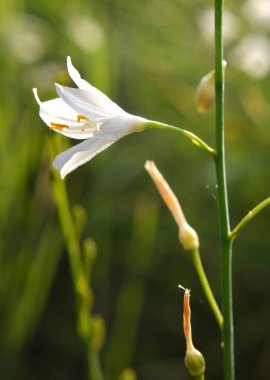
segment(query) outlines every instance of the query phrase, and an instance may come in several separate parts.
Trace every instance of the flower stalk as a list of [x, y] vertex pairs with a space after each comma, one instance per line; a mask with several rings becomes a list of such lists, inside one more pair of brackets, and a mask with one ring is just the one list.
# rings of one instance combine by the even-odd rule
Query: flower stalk
[[143, 125], [144, 128], [147, 129], [153, 128], [160, 129], [168, 131], [172, 131], [177, 133], [183, 136], [188, 138], [193, 144], [197, 146], [203, 150], [211, 156], [215, 157], [216, 153], [214, 149], [212, 148], [195, 134], [187, 130], [177, 127], [168, 124], [155, 121], [145, 121]]
[[265, 208], [269, 206], [270, 204], [270, 197], [268, 197], [257, 205], [251, 210], [250, 210], [244, 218], [239, 222], [235, 228], [231, 231], [230, 236], [230, 237], [233, 241], [238, 235], [254, 217]]
[[221, 252], [222, 257], [221, 261], [222, 265], [222, 297], [223, 316], [224, 320], [222, 330], [222, 334], [224, 345], [223, 361], [224, 363], [224, 376], [225, 380], [234, 380], [234, 347], [233, 324], [232, 282], [232, 247], [230, 235], [230, 227], [227, 188], [225, 160], [224, 125], [224, 78], [222, 65], [223, 59], [222, 21], [223, 15], [223, 0], [215, 0], [215, 97], [216, 111], [215, 115], [216, 135], [216, 155], [215, 159], [217, 182], [219, 211], [220, 215]]

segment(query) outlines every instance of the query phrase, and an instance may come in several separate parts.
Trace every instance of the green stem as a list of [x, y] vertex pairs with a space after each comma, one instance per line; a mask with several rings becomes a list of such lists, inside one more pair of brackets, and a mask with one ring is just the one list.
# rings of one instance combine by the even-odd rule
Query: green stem
[[[85, 281], [85, 274], [81, 257], [81, 249], [79, 240], [70, 207], [65, 182], [60, 179], [58, 173], [54, 170], [54, 180], [52, 185], [53, 187], [55, 200], [59, 215], [60, 222], [67, 247], [73, 282], [75, 295], [78, 301], [81, 296], [82, 296], [80, 287], [81, 283]], [[100, 364], [99, 353], [91, 348], [90, 336], [86, 336], [82, 338], [86, 342], [85, 347], [86, 347], [89, 370], [89, 378], [92, 380], [103, 380], [103, 377]], [[83, 311], [86, 324], [92, 323], [89, 319], [91, 310], [88, 309]], [[77, 315], [77, 319], [79, 320], [79, 315]], [[87, 331], [85, 334], [90, 335]], [[51, 148], [53, 151], [53, 143]]]
[[232, 251], [231, 247], [229, 214], [226, 177], [225, 158], [224, 129], [224, 83], [222, 63], [223, 59], [222, 25], [223, 7], [223, 0], [215, 0], [215, 75], [216, 107], [216, 150], [217, 154], [215, 158], [218, 192], [218, 198], [220, 218], [221, 243], [222, 259], [222, 294], [223, 316], [224, 320], [222, 332], [224, 345], [224, 375], [225, 380], [234, 380], [234, 349], [233, 326], [232, 295], [232, 280], [231, 255]]
[[54, 176], [53, 187], [55, 200], [56, 202], [60, 220], [64, 236], [68, 249], [70, 264], [73, 280], [75, 287], [77, 287], [81, 272], [82, 265], [80, 257], [80, 246], [77, 238], [73, 220], [70, 209], [65, 183], [59, 178], [58, 173], [54, 170]]
[[198, 249], [195, 249], [191, 251], [192, 257], [193, 262], [199, 278], [205, 293], [207, 299], [216, 319], [218, 324], [220, 328], [222, 328], [223, 322], [223, 317], [212, 291], [208, 281], [203, 267]]
[[203, 373], [202, 375], [201, 375], [197, 377], [196, 376], [196, 380], [205, 380], [205, 377]]
[[87, 356], [88, 360], [89, 375], [90, 379], [97, 380], [102, 380], [104, 379], [103, 374], [101, 368], [100, 362], [99, 353], [95, 351], [90, 349]]
[[212, 156], [215, 156], [215, 150], [208, 145], [201, 139], [193, 133], [184, 129], [173, 126], [167, 124], [154, 121], [146, 121], [143, 125], [144, 128], [154, 128], [173, 131], [182, 135], [190, 139], [192, 143], [193, 143], [198, 146]]
[[261, 211], [265, 208], [270, 205], [270, 197], [267, 198], [261, 202], [251, 210], [248, 213], [237, 225], [231, 232], [230, 235], [231, 239], [235, 239], [242, 229]]

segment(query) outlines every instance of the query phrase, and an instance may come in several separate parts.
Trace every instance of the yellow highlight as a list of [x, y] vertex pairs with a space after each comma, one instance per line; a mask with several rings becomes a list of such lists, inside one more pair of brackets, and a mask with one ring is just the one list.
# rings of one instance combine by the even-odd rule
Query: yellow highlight
[[51, 127], [48, 129], [52, 130], [50, 129], [62, 131], [65, 128], [69, 128], [69, 126], [65, 124], [55, 123], [51, 122]]
[[80, 120], [88, 121], [88, 118], [82, 115], [78, 115], [77, 118], [78, 122], [82, 121]]

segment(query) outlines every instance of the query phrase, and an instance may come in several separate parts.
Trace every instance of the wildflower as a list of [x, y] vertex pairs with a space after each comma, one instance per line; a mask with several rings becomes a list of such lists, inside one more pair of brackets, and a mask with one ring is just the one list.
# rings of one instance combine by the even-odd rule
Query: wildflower
[[192, 341], [191, 320], [191, 312], [189, 300], [190, 298], [190, 290], [185, 288], [184, 301], [183, 324], [185, 338], [186, 340], [186, 347], [185, 364], [191, 375], [196, 378], [204, 374], [205, 370], [205, 360], [201, 352], [197, 350], [194, 346]]
[[199, 248], [199, 239], [197, 234], [195, 230], [188, 224], [178, 200], [169, 185], [164, 178], [157, 168], [153, 161], [146, 161], [145, 168], [148, 172], [152, 178], [159, 192], [165, 203], [169, 209], [175, 220], [179, 228], [179, 238], [180, 242], [185, 250], [191, 250]]
[[123, 137], [134, 132], [139, 132], [143, 130], [146, 119], [141, 117], [132, 115], [126, 112], [99, 90], [83, 79], [72, 64], [70, 57], [67, 57], [67, 67], [70, 76], [78, 88], [71, 88], [55, 84], [59, 98], [43, 102], [38, 98], [37, 89], [33, 89], [34, 95], [39, 105], [40, 109], [39, 113], [42, 120], [48, 125], [50, 129], [68, 137], [76, 139], [86, 139], [85, 141], [65, 151], [57, 156], [53, 163], [54, 168], [59, 169], [62, 180], [69, 173], [95, 156]]

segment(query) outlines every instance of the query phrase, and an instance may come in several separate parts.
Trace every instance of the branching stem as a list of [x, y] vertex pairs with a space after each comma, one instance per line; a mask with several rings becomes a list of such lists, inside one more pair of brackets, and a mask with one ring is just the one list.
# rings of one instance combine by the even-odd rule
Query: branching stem
[[229, 235], [231, 239], [235, 239], [244, 227], [260, 212], [265, 208], [270, 205], [270, 197], [267, 198], [261, 202], [251, 210], [250, 210], [247, 214], [237, 225], [231, 232], [230, 235]]

